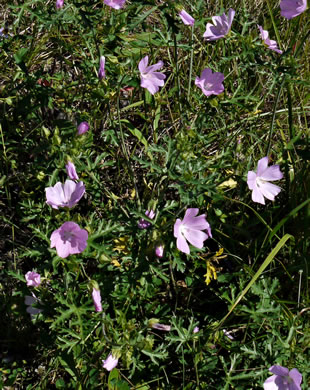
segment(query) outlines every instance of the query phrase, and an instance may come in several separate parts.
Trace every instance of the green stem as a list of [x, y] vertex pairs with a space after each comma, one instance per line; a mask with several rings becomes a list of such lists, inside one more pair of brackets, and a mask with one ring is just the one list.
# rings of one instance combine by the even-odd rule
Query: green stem
[[179, 111], [181, 115], [182, 109], [180, 98], [181, 96], [180, 86], [179, 73], [178, 60], [177, 43], [176, 39], [176, 35], [174, 32], [173, 36], [174, 42], [174, 57], [176, 73], [176, 77], [178, 93], [178, 97]]
[[123, 75], [118, 87], [117, 104], [117, 112], [118, 122], [121, 140], [121, 144], [124, 157], [125, 157], [128, 169], [128, 171], [131, 177], [135, 190], [135, 195], [138, 206], [139, 210], [141, 206], [140, 197], [139, 199], [138, 189], [136, 184], [135, 177], [130, 164], [130, 159], [128, 151], [126, 147], [124, 135], [121, 122], [120, 113], [120, 92], [122, 81], [124, 77]]
[[182, 386], [183, 390], [185, 389], [185, 369], [184, 354], [184, 350], [182, 345]]
[[284, 83], [285, 83], [285, 79], [284, 77], [280, 86], [277, 94], [275, 103], [274, 104], [272, 118], [270, 126], [269, 134], [268, 139], [267, 156], [268, 156], [270, 152], [271, 140], [272, 135], [273, 131], [276, 114], [276, 110], [280, 99], [280, 97]]
[[192, 26], [191, 29], [191, 39], [190, 41], [191, 49], [190, 64], [189, 75], [188, 90], [187, 99], [189, 103], [191, 88], [192, 73], [193, 61], [193, 53], [194, 49], [193, 44], [194, 26]]
[[283, 45], [279, 44], [281, 43], [281, 39], [275, 22], [271, 6], [269, 0], [267, 0], [267, 4], [270, 15], [272, 22], [275, 33], [277, 40], [277, 41], [279, 48]]

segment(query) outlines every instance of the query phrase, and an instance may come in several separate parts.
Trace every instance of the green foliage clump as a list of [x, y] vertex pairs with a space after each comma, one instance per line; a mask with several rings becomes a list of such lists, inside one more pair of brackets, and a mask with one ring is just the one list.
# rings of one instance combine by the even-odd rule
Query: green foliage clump
[[[38, 0], [0, 5], [0, 11], [5, 21], [0, 39], [0, 150], [0, 196], [2, 237], [0, 241], [1, 341], [0, 387], [23, 389], [182, 389], [259, 389], [268, 376], [268, 368], [275, 364], [298, 369], [303, 375], [302, 390], [310, 388], [309, 253], [310, 244], [309, 109], [309, 10], [290, 21], [281, 17], [277, 2], [208, 2], [180, 3], [146, 0], [127, 0], [123, 9], [115, 10], [96, 0], [65, 1], [63, 8], [56, 9], [54, 2]], [[252, 202], [246, 182], [247, 171], [256, 169], [257, 161], [267, 155], [284, 173], [281, 193], [265, 206]], [[185, 210], [194, 207], [206, 215], [213, 234], [201, 250], [192, 246], [190, 256], [177, 250], [173, 229], [176, 218], [183, 218]], [[67, 179], [65, 166], [71, 160], [86, 188], [86, 194], [74, 208], [54, 210], [46, 204], [45, 189]], [[50, 246], [50, 235], [66, 221], [73, 221], [88, 232], [87, 248], [80, 254], [61, 259]], [[139, 61], [148, 54], [151, 65], [162, 59], [165, 84], [154, 96], [140, 86]], [[229, 7], [237, 10], [231, 33], [212, 44], [203, 40], [202, 35], [211, 17], [228, 11]], [[223, 94], [206, 98], [193, 82], [206, 66], [225, 75]], [[268, 49], [260, 39], [257, 24], [267, 29], [283, 51], [280, 55]], [[24, 275], [31, 269], [40, 273], [42, 282], [38, 288], [26, 287]], [[24, 298], [33, 293], [37, 299], [36, 307], [43, 311], [31, 318]], [[183, 7], [196, 19], [194, 28], [183, 25], [177, 14]], [[100, 289], [103, 312], [96, 312], [90, 295], [94, 285]], [[111, 351], [120, 361], [110, 373], [101, 366]], [[99, 59], [104, 54], [106, 78], [98, 80]], [[79, 137], [76, 126], [84, 120], [90, 124], [90, 130]], [[164, 255], [161, 259], [154, 254], [157, 245], [164, 245]], [[156, 323], [170, 325], [170, 332], [154, 329]], [[150, 223], [149, 229], [139, 229], [138, 222], [143, 218]], [[155, 210], [155, 219], [146, 219], [145, 210]]]

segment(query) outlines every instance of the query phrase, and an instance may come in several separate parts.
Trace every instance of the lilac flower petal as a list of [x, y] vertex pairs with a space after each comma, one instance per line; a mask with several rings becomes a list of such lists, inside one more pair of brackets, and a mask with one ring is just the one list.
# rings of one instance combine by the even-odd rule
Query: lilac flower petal
[[207, 68], [206, 68], [202, 71], [200, 79], [198, 76], [195, 80], [195, 85], [196, 85], [203, 90], [202, 91], [206, 96], [217, 95], [223, 92], [224, 91], [224, 87], [222, 83], [224, 79], [224, 75], [223, 74], [219, 72], [215, 72], [213, 73], [211, 69]]
[[187, 229], [184, 233], [185, 238], [194, 246], [200, 249], [203, 247], [203, 243], [208, 237], [209, 236], [205, 233], [201, 231], [197, 230]]
[[184, 237], [180, 234], [177, 238], [177, 248], [182, 252], [188, 254], [190, 254], [190, 250], [188, 245]]
[[26, 312], [30, 314], [31, 316], [32, 319], [33, 317], [34, 316], [42, 312], [42, 309], [34, 308], [36, 307], [29, 306], [28, 308], [27, 306]]
[[274, 375], [270, 377], [264, 382], [263, 387], [264, 385], [264, 390], [277, 390], [280, 389], [276, 386], [275, 385], [275, 380], [277, 377], [278, 376]]
[[71, 195], [71, 197], [69, 201], [69, 208], [73, 207], [76, 203], [77, 204], [84, 194], [85, 192], [85, 187], [83, 183], [84, 182], [78, 182], [75, 189]]
[[[211, 232], [210, 226], [206, 220], [205, 214], [198, 216], [199, 208], [190, 208], [186, 210], [185, 215], [183, 220], [177, 219], [174, 225], [174, 235], [177, 239], [177, 248], [184, 253], [189, 254], [190, 250], [186, 240], [188, 240], [191, 244], [200, 249], [203, 247], [203, 243], [207, 238], [212, 237]], [[208, 234], [203, 231], [203, 230], [207, 230]]]
[[279, 194], [281, 190], [282, 189], [278, 186], [268, 182], [266, 182], [260, 186], [259, 189], [263, 196], [270, 200], [274, 201], [275, 196]]
[[32, 271], [33, 272], [29, 271], [25, 274], [26, 283], [27, 281], [27, 286], [38, 287], [41, 283], [41, 278], [40, 274], [37, 273]]
[[99, 68], [98, 75], [99, 80], [101, 80], [106, 77], [105, 72], [105, 58], [106, 57], [102, 56], [100, 58], [100, 64]]
[[79, 124], [77, 130], [78, 128], [78, 135], [81, 135], [85, 133], [89, 130], [90, 126], [89, 126], [88, 122], [84, 121]]
[[31, 305], [38, 303], [40, 301], [35, 297], [34, 293], [33, 296], [25, 296], [25, 300], [24, 301], [27, 306], [26, 312], [30, 314], [31, 315], [31, 319], [34, 319], [36, 315], [42, 312], [44, 310], [36, 308]]
[[164, 246], [162, 245], [157, 245], [155, 249], [155, 254], [158, 258], [162, 258], [164, 254]]
[[102, 360], [103, 366], [107, 371], [110, 371], [117, 366], [118, 362], [118, 358], [113, 357], [112, 353], [110, 353], [107, 358], [106, 360]]
[[265, 41], [268, 37], [268, 35], [269, 35], [267, 30], [263, 30], [262, 26], [258, 25], [259, 31], [260, 31], [261, 39]]
[[166, 77], [163, 73], [155, 71], [158, 70], [163, 66], [163, 62], [161, 61], [153, 65], [147, 67], [148, 63], [148, 56], [146, 56], [140, 61], [138, 66], [140, 73], [141, 84], [140, 82], [141, 87], [148, 89], [148, 91], [152, 94], [154, 94], [159, 91], [159, 87], [165, 86], [164, 85], [164, 81], [163, 81]]
[[257, 172], [257, 176], [261, 176], [266, 169], [267, 169], [268, 163], [268, 158], [267, 156], [263, 158], [258, 161]]
[[182, 223], [181, 219], [177, 219], [174, 225], [174, 237], [176, 237], [176, 239], [179, 235], [179, 230], [182, 224]]
[[227, 19], [225, 14], [221, 15], [223, 16], [214, 16], [212, 17], [213, 27], [212, 24], [211, 25], [212, 27], [220, 28], [226, 21], [226, 26], [227, 24]]
[[71, 243], [68, 241], [63, 241], [60, 245], [61, 240], [61, 236], [59, 232], [54, 231], [52, 234], [51, 239], [51, 248], [56, 247], [57, 251], [57, 255], [62, 258], [66, 258], [67, 257], [71, 254], [74, 254], [75, 251], [72, 247], [72, 253], [71, 250]]
[[37, 303], [37, 298], [35, 298], [32, 296], [30, 296], [26, 295], [25, 298], [24, 303], [29, 306], [30, 305]]
[[228, 12], [228, 27], [230, 30], [235, 14], [235, 10], [231, 8], [230, 8]]
[[212, 234], [210, 225], [208, 222], [208, 227], [206, 229], [208, 233], [210, 239], [211, 237], [212, 239]]
[[257, 176], [255, 172], [253, 171], [248, 171], [247, 180], [247, 182], [249, 189], [253, 190], [253, 189], [258, 186], [256, 186], [256, 178]]
[[68, 175], [71, 180], [79, 180], [79, 178], [76, 171], [75, 165], [70, 161], [69, 160], [66, 166], [66, 170]]
[[138, 67], [140, 72], [140, 73], [144, 73], [148, 64], [148, 60], [149, 60], [148, 56], [145, 56], [139, 63]]
[[300, 385], [302, 381], [302, 376], [296, 368], [293, 368], [290, 372], [287, 368], [278, 365], [274, 365], [269, 369], [274, 375], [268, 378], [264, 383], [264, 390], [302, 390]]
[[[148, 221], [144, 220], [146, 219], [141, 218], [138, 223], [138, 227], [141, 229], [145, 229], [151, 226], [152, 224]], [[146, 216], [151, 219], [154, 219], [155, 215], [155, 212], [152, 210], [147, 210], [145, 213]]]
[[266, 156], [258, 161], [257, 173], [249, 170], [247, 177], [247, 183], [250, 190], [252, 190], [252, 200], [258, 203], [265, 204], [264, 196], [265, 197], [270, 200], [274, 200], [275, 196], [278, 195], [282, 188], [268, 182], [271, 181], [282, 179], [283, 175], [278, 165], [275, 165], [268, 167], [268, 157]]
[[49, 187], [45, 188], [46, 196], [47, 200], [46, 203], [50, 205], [55, 209], [58, 209], [58, 205], [64, 204], [65, 202], [62, 185], [59, 181], [54, 187]]
[[85, 192], [85, 187], [82, 181], [77, 183], [70, 180], [66, 180], [65, 185], [59, 182], [53, 187], [48, 187], [45, 189], [46, 193], [47, 204], [51, 205], [54, 209], [58, 209], [58, 207], [68, 207], [70, 208], [77, 204]]
[[100, 291], [95, 288], [93, 288], [92, 295], [93, 302], [95, 307], [95, 311], [98, 312], [102, 312], [101, 296]]
[[289, 370], [285, 367], [283, 367], [279, 365], [273, 365], [273, 366], [269, 368], [269, 371], [276, 375], [283, 376], [288, 376], [289, 374]]
[[267, 30], [263, 30], [263, 28], [262, 27], [258, 25], [258, 29], [259, 27], [261, 37], [264, 42], [268, 47], [270, 49], [280, 54], [282, 54], [282, 50], [279, 50], [277, 44], [277, 42], [268, 38], [269, 34]]
[[145, 213], [146, 216], [151, 219], [154, 219], [155, 215], [155, 214], [154, 210], [147, 210]]
[[201, 78], [205, 79], [209, 79], [212, 75], [212, 70], [210, 68], [207, 68], [203, 69], [203, 70], [201, 74]]
[[115, 9], [119, 9], [123, 8], [124, 5], [126, 0], [104, 0], [104, 4], [110, 6], [110, 7]]
[[231, 28], [232, 22], [234, 18], [235, 12], [232, 8], [230, 8], [228, 14], [228, 19], [227, 17], [225, 13], [224, 13], [220, 16], [213, 16], [212, 18], [213, 26], [211, 23], [207, 23], [206, 28], [206, 30], [203, 36], [207, 41], [212, 41], [217, 40], [223, 37], [228, 34]]
[[198, 214], [199, 210], [198, 208], [188, 208], [185, 213], [183, 220], [183, 223], [186, 223], [193, 219]]
[[[149, 66], [145, 69], [145, 72], [149, 73], [150, 72], [154, 72], [162, 68], [164, 64], [163, 61], [160, 60], [159, 62], [153, 65]], [[158, 73], [164, 76], [165, 78], [166, 76], [161, 73]]]
[[195, 19], [189, 14], [184, 10], [182, 10], [179, 14], [180, 17], [185, 25], [189, 25], [193, 26], [195, 22]]
[[262, 193], [258, 188], [256, 185], [253, 189], [252, 194], [252, 200], [255, 202], [265, 205], [265, 202], [264, 197]]
[[295, 384], [299, 386], [301, 384], [302, 380], [302, 376], [300, 372], [295, 368], [294, 367], [291, 371], [290, 369], [289, 375], [293, 380]]
[[267, 167], [263, 173], [259, 176], [264, 180], [271, 181], [279, 180], [283, 178], [283, 174], [280, 170], [280, 169], [279, 165], [272, 165], [274, 166]]
[[201, 215], [196, 217], [192, 217], [191, 219], [184, 217], [183, 222], [184, 225], [185, 223], [187, 227], [191, 229], [198, 230], [203, 230], [208, 228], [209, 226], [208, 221], [207, 223], [205, 214], [203, 214]]
[[77, 184], [73, 181], [67, 179], [65, 182], [65, 184], [63, 186], [63, 191], [65, 199], [70, 199], [75, 190], [77, 186]]
[[307, 0], [283, 0], [280, 2], [281, 16], [282, 16], [288, 19], [291, 19], [299, 15], [304, 12], [307, 8]]
[[51, 248], [56, 247], [56, 250], [59, 257], [65, 258], [72, 254], [77, 254], [82, 252], [86, 249], [87, 245], [88, 233], [86, 230], [82, 229], [74, 222], [69, 221], [64, 223], [61, 227], [53, 232], [51, 236]]
[[56, 8], [58, 9], [62, 8], [64, 4], [64, 0], [56, 0]]
[[162, 324], [158, 323], [154, 323], [153, 325], [152, 323], [152, 328], [159, 330], [168, 331], [172, 330], [171, 329], [171, 326], [169, 325]]

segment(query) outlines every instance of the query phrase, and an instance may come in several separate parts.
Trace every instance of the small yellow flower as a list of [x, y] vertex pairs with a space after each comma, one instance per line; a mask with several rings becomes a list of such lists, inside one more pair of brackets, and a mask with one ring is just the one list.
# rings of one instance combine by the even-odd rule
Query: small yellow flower
[[128, 255], [130, 252], [128, 248], [129, 248], [129, 237], [127, 236], [123, 236], [125, 237], [119, 237], [119, 238], [114, 240], [114, 243], [117, 245], [112, 249], [115, 251], [119, 251], [117, 252], [121, 253], [125, 255]]
[[215, 256], [217, 257], [221, 256], [224, 251], [224, 248], [220, 248], [216, 253]]
[[111, 259], [113, 260], [111, 261], [114, 266], [118, 267], [122, 266], [121, 265], [118, 260], [114, 258], [115, 259]]
[[204, 274], [205, 279], [205, 283], [208, 285], [210, 284], [211, 280], [216, 280], [217, 278], [217, 272], [221, 270], [222, 269], [217, 267], [213, 264], [218, 264], [219, 260], [227, 257], [227, 255], [223, 255], [224, 249], [225, 248], [220, 248], [213, 256], [208, 259], [205, 259], [206, 263], [207, 271], [205, 275]]
[[215, 281], [217, 278], [216, 269], [213, 264], [212, 264], [210, 260], [207, 260], [206, 263], [207, 269], [207, 273], [203, 276], [205, 276], [205, 282], [208, 286], [213, 278]]

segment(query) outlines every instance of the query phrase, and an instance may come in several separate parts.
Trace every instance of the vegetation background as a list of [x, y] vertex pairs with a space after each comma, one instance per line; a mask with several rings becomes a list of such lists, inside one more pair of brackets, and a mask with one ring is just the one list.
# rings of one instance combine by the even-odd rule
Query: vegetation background
[[[4, 29], [0, 41], [1, 174], [0, 178], [1, 234], [0, 246], [1, 336], [0, 387], [7, 389], [217, 389], [261, 389], [273, 363], [297, 369], [303, 374], [302, 390], [310, 389], [310, 300], [309, 293], [310, 173], [309, 11], [289, 21], [281, 17], [278, 1], [185, 1], [131, 0], [120, 10], [115, 10], [96, 0], [65, 0], [63, 9], [56, 10], [54, 1], [3, 0], [0, 5], [1, 25]], [[192, 247], [188, 257], [177, 250], [173, 230], [176, 218], [182, 218], [187, 207], [196, 207], [207, 216], [213, 236], [201, 251]], [[282, 190], [276, 200], [263, 206], [253, 202], [246, 181], [247, 170], [255, 170], [258, 160], [267, 154], [286, 176], [280, 183]], [[54, 210], [45, 203], [45, 188], [66, 179], [65, 165], [70, 157], [86, 187], [86, 195], [73, 210]], [[62, 260], [50, 246], [51, 233], [69, 219], [89, 231], [88, 247], [83, 253]], [[153, 96], [140, 86], [138, 63], [147, 54], [151, 63], [164, 61], [165, 85]], [[202, 36], [211, 17], [228, 11], [230, 7], [237, 11], [230, 34], [214, 43], [205, 42]], [[225, 74], [225, 93], [208, 99], [193, 82], [205, 66]], [[280, 55], [266, 48], [260, 38], [257, 24], [262, 25], [285, 53]], [[33, 321], [26, 311], [25, 296], [34, 291], [39, 300], [40, 313]], [[97, 281], [101, 292], [103, 313], [95, 313], [91, 297], [90, 280]], [[40, 287], [30, 291], [25, 282], [24, 274], [33, 269], [40, 273], [43, 281]], [[140, 230], [136, 224], [150, 208], [157, 212], [150, 229]], [[112, 350], [119, 355], [118, 367], [108, 373], [101, 363]], [[183, 8], [196, 19], [194, 28], [184, 25], [177, 14]], [[106, 79], [98, 80], [99, 55], [106, 56]], [[76, 128], [81, 121], [89, 121], [90, 131], [78, 137]], [[153, 321], [171, 325], [170, 333], [151, 328]], [[165, 245], [164, 258], [157, 259], [153, 249], [158, 242]], [[196, 325], [201, 331], [192, 333]]]

